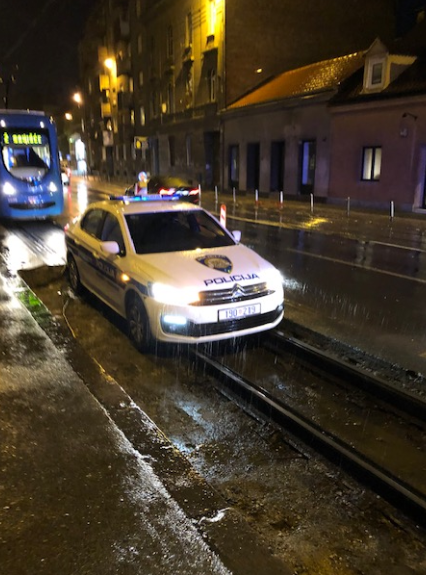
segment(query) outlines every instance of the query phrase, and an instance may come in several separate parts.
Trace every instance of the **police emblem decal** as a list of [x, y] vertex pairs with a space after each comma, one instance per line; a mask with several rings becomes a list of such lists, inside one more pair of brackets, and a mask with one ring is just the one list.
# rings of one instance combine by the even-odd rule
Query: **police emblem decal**
[[222, 272], [231, 273], [233, 266], [231, 262], [228, 257], [219, 255], [208, 255], [195, 259], [200, 263], [211, 269], [214, 269]]

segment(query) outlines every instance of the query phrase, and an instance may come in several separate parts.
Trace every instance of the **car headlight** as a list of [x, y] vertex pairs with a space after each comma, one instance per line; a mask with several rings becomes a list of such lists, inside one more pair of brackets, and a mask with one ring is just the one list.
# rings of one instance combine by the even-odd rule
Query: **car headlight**
[[8, 182], [6, 182], [3, 186], [3, 193], [7, 196], [12, 196], [16, 194], [16, 190], [14, 186]]
[[176, 288], [172, 286], [157, 282], [150, 285], [150, 291], [153, 298], [160, 303], [168, 303], [176, 305], [187, 305], [195, 303], [199, 301], [199, 292], [193, 288]]
[[278, 269], [271, 269], [266, 271], [263, 275], [263, 277], [267, 283], [268, 289], [276, 291], [280, 289], [283, 289], [284, 279], [282, 275]]
[[49, 191], [52, 192], [57, 192], [58, 190], [58, 188], [54, 182], [51, 182], [48, 187]]

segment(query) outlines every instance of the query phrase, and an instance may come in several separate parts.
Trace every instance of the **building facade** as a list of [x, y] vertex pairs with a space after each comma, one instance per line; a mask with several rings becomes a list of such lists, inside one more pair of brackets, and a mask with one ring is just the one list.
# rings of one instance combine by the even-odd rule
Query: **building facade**
[[[330, 151], [330, 182], [327, 197], [332, 201], [338, 201], [344, 194], [354, 204], [408, 211], [426, 211], [426, 59], [425, 48], [419, 48], [413, 52], [402, 46], [395, 46], [390, 50], [380, 40], [376, 40], [366, 53], [363, 67], [340, 86], [339, 92], [330, 101], [330, 128], [332, 136]], [[423, 32], [426, 40], [426, 25], [419, 27]]]
[[[365, 47], [378, 35], [386, 40], [393, 36], [395, 28], [393, 6], [386, 0], [364, 3], [354, 0], [323, 0], [309, 4], [308, 10], [297, 0], [101, 0], [88, 23], [80, 48], [81, 72], [89, 168], [104, 175], [132, 180], [140, 170], [178, 175], [210, 188], [214, 186], [225, 187], [238, 181], [223, 176], [223, 168], [228, 152], [224, 149], [222, 112], [246, 93], [279, 73], [323, 59], [347, 54]], [[257, 184], [255, 169], [245, 187]], [[274, 147], [274, 154], [280, 154], [280, 143]], [[250, 153], [256, 156], [258, 150], [253, 146]]]

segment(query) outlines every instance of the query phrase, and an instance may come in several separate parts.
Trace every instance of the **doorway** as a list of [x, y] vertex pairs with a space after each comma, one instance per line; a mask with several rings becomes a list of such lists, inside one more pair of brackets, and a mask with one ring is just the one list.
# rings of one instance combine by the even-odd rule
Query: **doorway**
[[247, 190], [259, 190], [260, 163], [260, 143], [249, 143], [247, 146]]

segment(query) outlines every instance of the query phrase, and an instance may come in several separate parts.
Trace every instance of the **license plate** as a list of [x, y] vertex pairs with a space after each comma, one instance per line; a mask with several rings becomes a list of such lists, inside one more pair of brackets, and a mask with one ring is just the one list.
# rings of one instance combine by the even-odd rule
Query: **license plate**
[[261, 312], [261, 308], [260, 304], [251, 304], [253, 305], [242, 306], [235, 308], [231, 308], [227, 309], [219, 310], [219, 321], [226, 321], [244, 318], [245, 317], [260, 314]]

